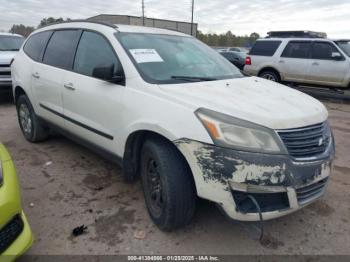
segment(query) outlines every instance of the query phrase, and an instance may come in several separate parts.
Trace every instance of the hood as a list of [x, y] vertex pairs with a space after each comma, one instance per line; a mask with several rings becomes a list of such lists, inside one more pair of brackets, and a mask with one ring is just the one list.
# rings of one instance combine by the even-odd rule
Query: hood
[[317, 100], [305, 94], [283, 85], [267, 80], [255, 77], [245, 77], [234, 79], [205, 82], [199, 82], [182, 84], [160, 85], [160, 89], [164, 91], [172, 99], [176, 99], [179, 103], [183, 103], [192, 106], [196, 109], [202, 107], [223, 113], [267, 127], [274, 129], [285, 129], [302, 127], [319, 123], [324, 121], [328, 118], [328, 113], [324, 105]]
[[19, 51], [0, 51], [0, 64], [10, 64], [11, 61], [15, 56], [18, 52]]

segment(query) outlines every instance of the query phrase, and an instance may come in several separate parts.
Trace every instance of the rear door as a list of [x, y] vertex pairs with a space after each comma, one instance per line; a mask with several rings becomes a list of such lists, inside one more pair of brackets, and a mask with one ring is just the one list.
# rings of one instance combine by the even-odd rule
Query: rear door
[[117, 134], [122, 127], [120, 125], [123, 114], [123, 108], [120, 104], [121, 97], [125, 89], [125, 85], [112, 83], [93, 77], [93, 70], [96, 68], [114, 65], [114, 73], [123, 71], [118, 58], [107, 38], [97, 32], [89, 31], [84, 31], [82, 35], [76, 51], [75, 60], [73, 66], [73, 70], [65, 75], [63, 95], [64, 111], [66, 122], [66, 128], [72, 133], [108, 151], [115, 152], [116, 142], [115, 144]]
[[32, 84], [32, 88], [35, 93], [36, 100], [38, 104], [39, 115], [53, 123], [64, 128], [63, 109], [62, 97], [63, 81], [63, 77], [66, 71], [70, 69], [73, 61], [74, 52], [82, 30], [58, 30], [54, 31], [47, 45], [43, 56], [42, 63], [35, 63], [33, 68], [32, 75], [33, 79]]
[[286, 46], [282, 53], [280, 58], [278, 62], [278, 68], [285, 81], [298, 82], [305, 82], [308, 73], [310, 69], [312, 42], [310, 41], [290, 41]]
[[306, 80], [311, 83], [323, 85], [329, 85], [340, 86], [345, 85], [345, 79], [348, 68], [348, 63], [345, 58], [334, 44], [329, 42], [323, 41], [314, 41], [312, 48], [312, 59], [310, 63], [310, 69]]

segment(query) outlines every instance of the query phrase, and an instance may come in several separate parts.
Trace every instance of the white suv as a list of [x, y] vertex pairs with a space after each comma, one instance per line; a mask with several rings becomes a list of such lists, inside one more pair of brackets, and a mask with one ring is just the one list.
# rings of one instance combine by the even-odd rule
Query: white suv
[[350, 88], [350, 40], [333, 40], [322, 38], [267, 38], [265, 39], [259, 39], [253, 47], [246, 59], [246, 64], [243, 70], [248, 74], [279, 82], [288, 82], [320, 86], [343, 88]]
[[327, 121], [328, 113], [322, 104], [309, 96], [289, 88], [264, 79], [243, 76], [238, 69], [219, 54], [193, 37], [176, 32], [154, 28], [104, 24], [89, 22], [70, 22], [46, 27], [32, 33], [12, 65], [13, 87], [20, 127], [27, 140], [37, 142], [47, 138], [50, 128], [60, 131], [69, 137], [86, 145], [123, 166], [125, 178], [130, 181], [141, 175], [147, 208], [152, 219], [162, 230], [170, 230], [187, 224], [194, 215], [196, 196], [213, 201], [233, 219], [252, 221], [259, 220], [259, 214], [265, 219], [276, 218], [294, 211], [316, 200], [324, 193], [334, 153], [334, 145], [330, 128]]
[[16, 54], [19, 50], [21, 46], [25, 39], [20, 35], [7, 33], [0, 33], [0, 95], [4, 93], [11, 93], [11, 85], [12, 87], [11, 74], [10, 65], [12, 60]]

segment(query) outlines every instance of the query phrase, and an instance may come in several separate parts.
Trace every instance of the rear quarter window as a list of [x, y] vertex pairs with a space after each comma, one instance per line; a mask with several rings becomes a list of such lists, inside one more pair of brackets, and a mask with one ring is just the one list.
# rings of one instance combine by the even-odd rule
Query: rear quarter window
[[249, 54], [251, 55], [262, 56], [273, 56], [280, 45], [281, 43], [281, 41], [257, 41], [252, 48]]
[[31, 58], [36, 61], [41, 61], [43, 52], [46, 45], [52, 33], [52, 31], [47, 31], [39, 33], [38, 33], [31, 36], [30, 37], [27, 41], [23, 49], [26, 54]]

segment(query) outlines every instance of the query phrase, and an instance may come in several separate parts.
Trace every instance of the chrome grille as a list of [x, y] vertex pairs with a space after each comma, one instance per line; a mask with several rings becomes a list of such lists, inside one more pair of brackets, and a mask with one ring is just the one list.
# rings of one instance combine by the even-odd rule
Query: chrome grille
[[319, 124], [306, 127], [286, 130], [281, 130], [277, 132], [284, 143], [290, 155], [296, 158], [305, 158], [314, 157], [321, 154], [325, 152], [331, 140], [331, 136], [330, 129], [326, 122]]
[[313, 184], [303, 187], [296, 189], [296, 193], [299, 205], [300, 204], [305, 204], [321, 196], [324, 192], [325, 187], [328, 179], [327, 178]]

